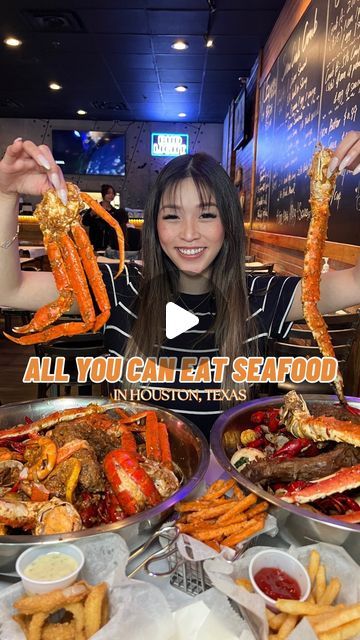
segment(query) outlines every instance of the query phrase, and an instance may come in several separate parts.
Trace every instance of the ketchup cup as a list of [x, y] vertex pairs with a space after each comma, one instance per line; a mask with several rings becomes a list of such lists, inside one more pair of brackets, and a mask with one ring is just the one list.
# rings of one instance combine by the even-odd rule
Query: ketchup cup
[[[254, 556], [250, 562], [249, 569], [249, 577], [254, 590], [258, 594], [263, 598], [268, 608], [276, 612], [278, 611], [276, 607], [276, 600], [265, 593], [254, 578], [264, 569], [270, 569], [279, 570], [285, 573], [292, 580], [296, 583], [300, 594], [299, 598], [292, 598], [301, 601], [306, 600], [309, 595], [311, 586], [310, 578], [306, 570], [298, 560], [286, 552], [275, 548], [273, 549], [266, 549], [259, 552]], [[285, 595], [282, 596], [278, 595], [278, 597], [290, 597]], [[276, 586], [273, 588], [276, 590]]]

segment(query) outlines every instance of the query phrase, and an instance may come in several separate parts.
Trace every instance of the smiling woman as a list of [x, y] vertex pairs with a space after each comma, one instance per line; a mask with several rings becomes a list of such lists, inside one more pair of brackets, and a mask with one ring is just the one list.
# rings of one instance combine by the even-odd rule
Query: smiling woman
[[161, 201], [157, 223], [157, 229], [161, 248], [180, 272], [179, 286], [181, 291], [189, 293], [199, 292], [199, 285], [197, 276], [201, 275], [204, 287], [209, 279], [211, 272], [211, 266], [220, 251], [224, 241], [224, 229], [214, 196], [210, 193], [201, 193], [193, 179], [190, 177], [185, 179], [172, 189], [165, 192]]

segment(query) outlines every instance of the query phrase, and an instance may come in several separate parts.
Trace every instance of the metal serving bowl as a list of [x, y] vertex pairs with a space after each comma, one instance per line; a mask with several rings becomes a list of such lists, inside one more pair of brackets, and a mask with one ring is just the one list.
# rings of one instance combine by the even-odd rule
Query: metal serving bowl
[[[319, 541], [342, 545], [346, 542], [346, 546], [359, 545], [360, 524], [352, 524], [344, 523], [328, 516], [315, 513], [303, 507], [288, 503], [276, 497], [258, 485], [250, 481], [238, 471], [229, 461], [240, 444], [240, 435], [243, 430], [250, 427], [250, 413], [269, 407], [280, 407], [283, 403], [283, 395], [246, 402], [232, 408], [219, 417], [212, 428], [210, 439], [211, 448], [219, 464], [241, 485], [273, 505], [273, 511], [278, 520], [280, 535], [289, 542], [301, 544], [311, 541]], [[333, 415], [336, 411], [337, 397], [325, 395], [305, 395], [304, 398], [309, 408], [311, 413]], [[355, 406], [360, 407], [360, 398], [347, 397], [348, 402]], [[346, 419], [356, 421], [352, 414], [346, 413]]]
[[[158, 414], [167, 424], [173, 459], [183, 473], [184, 481], [179, 490], [158, 505], [118, 522], [99, 526], [76, 532], [56, 535], [10, 535], [0, 536], [0, 571], [9, 571], [13, 569], [16, 558], [28, 546], [66, 541], [74, 541], [81, 538], [98, 535], [107, 532], [118, 532], [126, 541], [131, 549], [143, 543], [157, 526], [161, 524], [170, 513], [174, 504], [193, 493], [201, 482], [207, 469], [209, 461], [209, 448], [206, 439], [197, 427], [190, 422], [160, 408], [131, 402], [115, 402], [112, 406], [125, 409], [129, 414], [148, 409], [156, 410]], [[104, 398], [74, 397], [55, 398], [10, 404], [0, 407], [0, 430], [24, 423], [25, 416], [37, 420], [54, 412], [74, 407], [82, 407], [90, 403], [109, 404], [108, 400]]]

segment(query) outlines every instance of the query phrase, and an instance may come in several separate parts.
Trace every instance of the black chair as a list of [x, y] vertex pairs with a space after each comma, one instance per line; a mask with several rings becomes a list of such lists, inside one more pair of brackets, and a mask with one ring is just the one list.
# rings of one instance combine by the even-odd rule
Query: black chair
[[[64, 387], [64, 395], [71, 395], [71, 390], [74, 386], [77, 391], [77, 395], [92, 395], [93, 387], [93, 382], [89, 379], [84, 383], [78, 383], [78, 373], [76, 362], [76, 357], [92, 357], [103, 356], [107, 354], [104, 344], [102, 332], [93, 334], [90, 333], [71, 337], [60, 339], [50, 343], [42, 343], [35, 345], [35, 352], [38, 357], [42, 358], [48, 356], [54, 364], [56, 358], [61, 357], [65, 357], [65, 367], [64, 372], [69, 375], [69, 382], [65, 383], [39, 383], [38, 388], [37, 397], [42, 398], [47, 397], [48, 392], [53, 397], [62, 395], [61, 391]], [[107, 382], [101, 383], [101, 395], [108, 395], [108, 391]]]
[[31, 319], [32, 314], [30, 311], [26, 311], [12, 308], [2, 307], [0, 311], [3, 316], [4, 320], [4, 332], [11, 334], [13, 327], [17, 326], [21, 326], [29, 323]]
[[[360, 330], [360, 309], [357, 313], [351, 314], [333, 314], [324, 316], [332, 342], [335, 354], [339, 364], [339, 369], [344, 377], [348, 360], [352, 346], [357, 337]], [[321, 355], [320, 351], [307, 324], [303, 320], [296, 323], [287, 336], [286, 340], [276, 341], [272, 341], [270, 348], [270, 354], [276, 357], [285, 356], [291, 356], [295, 357], [300, 356], [307, 358]], [[307, 382], [297, 383], [293, 383], [289, 378], [284, 381], [270, 385], [270, 393], [285, 393], [294, 389], [297, 393], [329, 394], [333, 394], [334, 390], [331, 384], [325, 383], [311, 383]]]

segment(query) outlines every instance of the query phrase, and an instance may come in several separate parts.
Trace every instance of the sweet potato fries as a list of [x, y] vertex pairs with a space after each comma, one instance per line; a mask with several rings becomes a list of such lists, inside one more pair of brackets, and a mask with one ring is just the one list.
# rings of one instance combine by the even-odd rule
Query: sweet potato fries
[[219, 551], [221, 546], [227, 546], [232, 548], [263, 529], [268, 505], [265, 501], [257, 502], [257, 496], [251, 493], [246, 496], [233, 479], [228, 480], [219, 480], [212, 484], [204, 495], [199, 500], [177, 503], [176, 508], [180, 515], [177, 525], [182, 533], [186, 533]]

